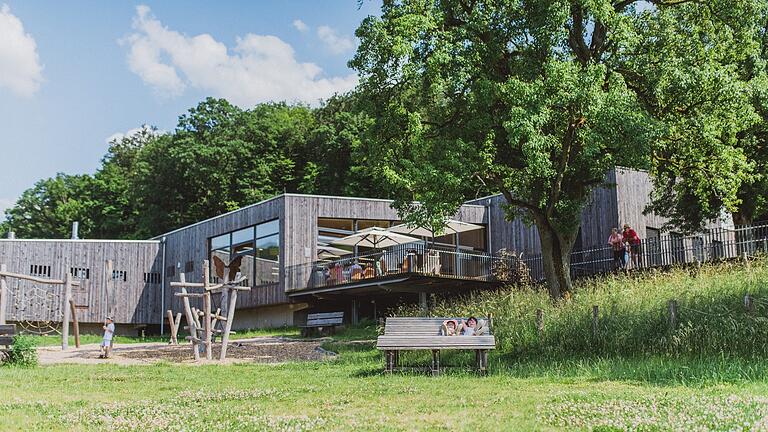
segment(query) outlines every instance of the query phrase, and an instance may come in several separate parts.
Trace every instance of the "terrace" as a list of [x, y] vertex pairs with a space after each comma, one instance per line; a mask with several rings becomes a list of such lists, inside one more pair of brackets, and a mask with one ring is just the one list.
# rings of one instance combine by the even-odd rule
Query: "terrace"
[[378, 292], [400, 292], [405, 293], [428, 292], [442, 292], [496, 286], [500, 283], [494, 275], [494, 270], [503, 259], [485, 253], [467, 252], [458, 252], [454, 249], [419, 242], [393, 246], [372, 252], [354, 255], [328, 260], [321, 260], [286, 268], [286, 280], [289, 297], [323, 294], [345, 293], [350, 294], [368, 294]]

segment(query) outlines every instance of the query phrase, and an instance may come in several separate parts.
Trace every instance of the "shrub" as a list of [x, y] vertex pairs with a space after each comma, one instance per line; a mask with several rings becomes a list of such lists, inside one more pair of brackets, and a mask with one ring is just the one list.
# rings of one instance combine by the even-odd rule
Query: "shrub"
[[37, 354], [35, 341], [33, 337], [21, 335], [16, 335], [14, 338], [14, 342], [8, 354], [8, 358], [5, 364], [26, 367], [36, 366], [38, 362], [38, 358]]

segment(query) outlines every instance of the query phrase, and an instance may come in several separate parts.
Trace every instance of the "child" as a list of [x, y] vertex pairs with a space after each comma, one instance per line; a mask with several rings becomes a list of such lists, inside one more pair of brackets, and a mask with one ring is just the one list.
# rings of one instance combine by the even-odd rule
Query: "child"
[[458, 333], [456, 332], [457, 326], [457, 322], [454, 320], [449, 320], [451, 319], [444, 321], [443, 326], [442, 324], [443, 335], [448, 336], [454, 336]]
[[112, 317], [107, 317], [105, 321], [105, 325], [103, 327], [104, 333], [102, 342], [100, 348], [100, 354], [99, 358], [108, 358], [111, 353], [111, 345], [115, 329]]
[[477, 319], [474, 317], [469, 317], [466, 322], [462, 322], [460, 334], [464, 336], [476, 336]]

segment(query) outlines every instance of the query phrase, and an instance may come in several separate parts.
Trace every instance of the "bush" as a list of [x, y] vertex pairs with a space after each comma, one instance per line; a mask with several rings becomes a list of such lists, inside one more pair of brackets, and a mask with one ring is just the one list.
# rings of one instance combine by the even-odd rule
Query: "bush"
[[33, 337], [21, 335], [16, 335], [14, 338], [14, 342], [8, 354], [7, 360], [4, 364], [26, 367], [32, 367], [38, 365], [38, 358], [36, 348], [36, 343]]
[[[768, 259], [758, 259], [750, 267], [729, 263], [704, 267], [694, 274], [683, 268], [665, 272], [648, 272], [625, 275], [609, 275], [598, 279], [577, 281], [572, 299], [552, 303], [544, 287], [524, 288], [509, 287], [495, 292], [479, 292], [460, 297], [438, 297], [431, 311], [432, 316], [485, 316], [492, 314], [499, 353], [519, 358], [662, 355], [678, 356], [712, 355], [747, 358], [763, 356], [768, 349]], [[675, 299], [678, 304], [677, 327], [671, 330], [668, 321], [668, 301]], [[394, 315], [418, 315], [418, 307], [408, 305], [395, 310]], [[599, 305], [598, 334], [593, 334], [592, 305]], [[536, 326], [536, 309], [542, 309], [544, 326], [540, 336]], [[752, 312], [744, 308], [744, 294], [750, 294], [755, 300]]]

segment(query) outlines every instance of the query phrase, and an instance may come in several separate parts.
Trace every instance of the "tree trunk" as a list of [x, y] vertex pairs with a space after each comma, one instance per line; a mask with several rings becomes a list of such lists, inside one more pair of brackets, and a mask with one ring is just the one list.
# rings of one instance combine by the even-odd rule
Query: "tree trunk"
[[578, 234], [578, 226], [570, 232], [562, 233], [558, 233], [549, 221], [542, 217], [534, 217], [541, 241], [543, 266], [549, 293], [552, 298], [556, 300], [565, 296], [572, 288], [572, 283], [570, 275], [570, 257], [573, 245]]

